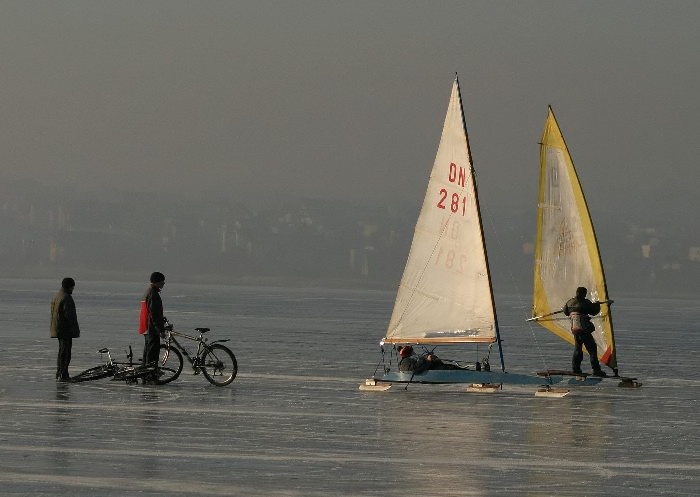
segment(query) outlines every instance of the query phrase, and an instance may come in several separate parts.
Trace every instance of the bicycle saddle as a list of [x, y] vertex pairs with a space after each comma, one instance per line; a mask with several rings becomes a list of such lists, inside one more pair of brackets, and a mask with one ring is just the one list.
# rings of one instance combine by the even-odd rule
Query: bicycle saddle
[[98, 350], [98, 353], [102, 353], [101, 354], [109, 352], [109, 349], [107, 348], [102, 348]]
[[195, 331], [197, 331], [201, 333], [205, 333], [209, 331], [211, 329], [209, 328], [195, 328]]

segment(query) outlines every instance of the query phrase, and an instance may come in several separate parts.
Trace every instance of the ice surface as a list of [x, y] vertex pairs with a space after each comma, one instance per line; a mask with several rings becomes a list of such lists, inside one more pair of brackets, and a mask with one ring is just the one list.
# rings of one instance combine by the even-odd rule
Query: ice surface
[[[200, 375], [185, 374], [174, 383], [162, 386], [131, 385], [106, 380], [77, 384], [54, 383], [57, 342], [48, 337], [48, 309], [57, 282], [0, 280], [0, 427], [0, 494], [6, 496], [231, 496], [410, 496], [696, 496], [699, 490], [698, 407], [700, 384], [696, 370], [700, 346], [696, 301], [615, 298], [615, 323], [622, 374], [640, 377], [642, 389], [596, 388], [576, 390], [563, 399], [535, 398], [533, 388], [515, 388], [489, 395], [467, 392], [464, 386], [409, 385], [384, 392], [361, 392], [357, 385], [372, 374], [379, 359], [378, 345], [390, 316], [393, 293], [377, 292], [243, 288], [167, 284], [162, 295], [167, 316], [179, 328], [210, 327], [212, 338], [227, 338], [238, 359], [240, 375], [229, 387], [213, 387]], [[72, 374], [99, 363], [98, 347], [109, 346], [117, 357], [131, 344], [140, 355], [143, 341], [135, 332], [143, 284], [79, 282], [74, 295], [83, 334], [73, 345]], [[527, 372], [547, 368], [565, 368], [570, 362], [570, 347], [542, 330], [524, 323], [530, 303], [526, 297], [496, 297], [508, 369]], [[437, 351], [450, 357], [449, 348]]]

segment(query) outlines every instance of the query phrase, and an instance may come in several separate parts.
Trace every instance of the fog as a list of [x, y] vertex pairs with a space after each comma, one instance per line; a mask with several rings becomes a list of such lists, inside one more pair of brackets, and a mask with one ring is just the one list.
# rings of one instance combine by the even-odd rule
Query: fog
[[548, 106], [552, 105], [564, 133], [597, 225], [645, 227], [692, 235], [698, 226], [698, 130], [700, 67], [698, 55], [700, 4], [692, 1], [456, 1], [434, 2], [402, 1], [242, 1], [230, 2], [148, 1], [21, 1], [0, 2], [0, 179], [4, 184], [25, 180], [107, 199], [115, 192], [158, 192], [167, 207], [168, 199], [224, 197], [261, 210], [284, 199], [305, 198], [352, 202], [359, 205], [406, 204], [407, 218], [416, 215], [435, 154], [454, 73], [459, 74], [471, 148], [488, 229], [496, 233], [502, 225], [519, 232], [505, 235], [506, 245], [525, 241], [534, 228], [540, 138]]

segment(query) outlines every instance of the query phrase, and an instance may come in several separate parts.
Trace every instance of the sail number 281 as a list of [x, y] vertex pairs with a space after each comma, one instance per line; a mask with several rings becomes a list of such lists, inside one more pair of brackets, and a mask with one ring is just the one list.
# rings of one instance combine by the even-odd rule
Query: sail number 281
[[[468, 201], [468, 196], [457, 193], [452, 193], [450, 194], [446, 188], [441, 188], [439, 192], [439, 198], [436, 206], [441, 209], [448, 209], [453, 213], [461, 213], [464, 217]], [[465, 168], [458, 166], [454, 163], [450, 163], [448, 174], [448, 181], [464, 188], [465, 186], [467, 173]]]
[[462, 216], [466, 214], [467, 196], [461, 196], [457, 193], [453, 193], [448, 200], [448, 192], [445, 188], [441, 188], [439, 194], [439, 199], [437, 206], [441, 209], [446, 209], [448, 205], [450, 210], [453, 213], [457, 213], [461, 211]]

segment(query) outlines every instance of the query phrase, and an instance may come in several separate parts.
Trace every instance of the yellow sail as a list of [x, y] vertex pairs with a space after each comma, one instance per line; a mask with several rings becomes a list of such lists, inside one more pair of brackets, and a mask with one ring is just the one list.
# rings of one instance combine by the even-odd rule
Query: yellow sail
[[[561, 132], [550, 106], [541, 141], [539, 189], [534, 274], [533, 317], [542, 316], [536, 322], [570, 343], [574, 343], [569, 320], [559, 312], [566, 301], [574, 296], [577, 286], [587, 287], [591, 301], [607, 301], [608, 297], [604, 273], [593, 225], [575, 168]], [[599, 360], [613, 369], [617, 367], [612, 318], [609, 304], [602, 304], [600, 314], [592, 319], [596, 329], [593, 335], [598, 346]]]

